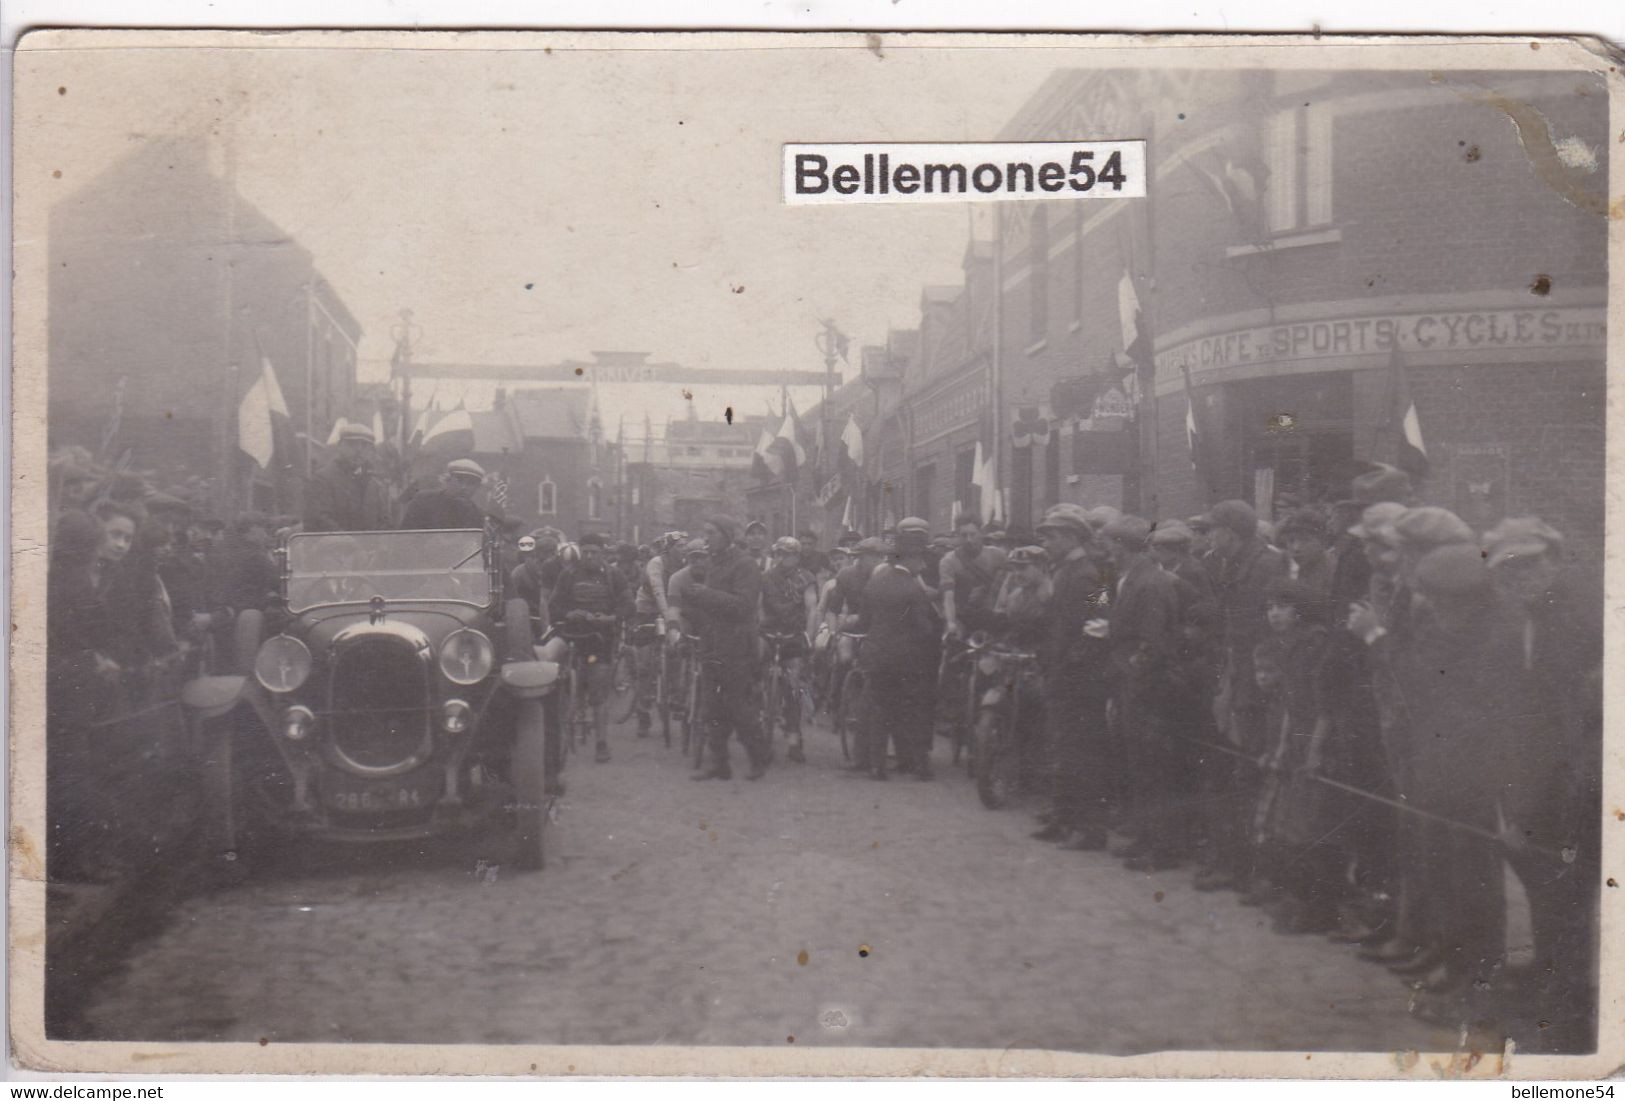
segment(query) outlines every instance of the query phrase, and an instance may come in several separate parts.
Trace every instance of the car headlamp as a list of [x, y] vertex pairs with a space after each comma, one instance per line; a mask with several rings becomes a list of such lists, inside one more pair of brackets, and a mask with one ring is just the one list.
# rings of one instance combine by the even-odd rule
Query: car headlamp
[[494, 665], [494, 648], [489, 638], [477, 630], [463, 628], [448, 635], [440, 647], [439, 664], [443, 675], [454, 684], [465, 686], [477, 684], [490, 674]]
[[311, 710], [303, 706], [296, 705], [283, 712], [283, 733], [289, 741], [302, 741], [309, 735], [315, 724], [315, 716]]
[[254, 669], [256, 680], [267, 690], [274, 693], [287, 693], [297, 690], [309, 676], [312, 666], [312, 655], [307, 646], [298, 639], [287, 635], [276, 635], [264, 642], [256, 655]]
[[472, 710], [467, 702], [452, 698], [444, 703], [442, 709], [442, 726], [449, 734], [458, 735], [464, 733], [470, 725]]

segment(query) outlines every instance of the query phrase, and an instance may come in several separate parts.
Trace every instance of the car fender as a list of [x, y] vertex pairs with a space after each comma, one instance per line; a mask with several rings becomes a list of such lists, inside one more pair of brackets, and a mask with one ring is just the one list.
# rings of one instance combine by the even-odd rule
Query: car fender
[[520, 698], [537, 698], [550, 692], [558, 679], [560, 668], [558, 662], [535, 660], [531, 661], [510, 661], [503, 665], [500, 674], [501, 683], [513, 694]]
[[234, 710], [243, 697], [244, 689], [248, 678], [242, 675], [203, 676], [190, 680], [182, 687], [181, 700], [184, 706], [196, 713], [197, 719], [205, 721], [220, 717]]

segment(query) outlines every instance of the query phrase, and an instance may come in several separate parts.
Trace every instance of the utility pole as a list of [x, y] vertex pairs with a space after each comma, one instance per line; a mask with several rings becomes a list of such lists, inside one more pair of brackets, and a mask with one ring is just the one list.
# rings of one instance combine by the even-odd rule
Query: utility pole
[[[827, 456], [831, 451], [834, 438], [831, 406], [835, 385], [835, 364], [837, 357], [844, 361], [847, 357], [848, 339], [835, 325], [832, 320], [825, 320], [814, 341], [823, 358], [825, 371], [820, 421], [820, 434], [821, 444], [817, 474], [820, 488], [834, 472], [825, 470]], [[833, 545], [840, 531], [832, 535], [828, 529], [828, 515], [826, 510], [820, 524], [822, 538], [827, 545]]]
[[[421, 332], [413, 323], [413, 311], [408, 308], [399, 311], [399, 322], [392, 326], [391, 335], [395, 341], [395, 349], [391, 360], [392, 374], [400, 379], [401, 389], [401, 421], [397, 432], [398, 446], [403, 453], [410, 434], [412, 421], [411, 400], [413, 337]], [[384, 442], [380, 440], [374, 443], [380, 445]]]

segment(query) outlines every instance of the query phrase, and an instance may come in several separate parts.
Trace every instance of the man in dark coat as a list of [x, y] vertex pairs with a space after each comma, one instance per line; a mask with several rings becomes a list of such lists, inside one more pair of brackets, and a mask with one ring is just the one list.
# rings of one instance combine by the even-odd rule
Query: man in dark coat
[[[1539, 735], [1510, 760], [1501, 809], [1513, 847], [1509, 858], [1529, 897], [1535, 954], [1525, 995], [1537, 1017], [1550, 1023], [1540, 1037], [1545, 1051], [1588, 1051], [1594, 1045], [1598, 956], [1598, 899], [1602, 752], [1602, 591], [1595, 577], [1583, 576], [1564, 560], [1564, 539], [1560, 533], [1535, 517], [1508, 518], [1485, 534], [1482, 545], [1495, 586], [1517, 613], [1518, 642], [1534, 695], [1528, 709], [1541, 716]], [[1551, 855], [1566, 852], [1575, 856], [1572, 862]]]
[[473, 499], [485, 479], [484, 469], [472, 459], [462, 458], [448, 463], [440, 489], [418, 494], [407, 507], [400, 526], [402, 530], [484, 529], [486, 517]]
[[391, 527], [387, 495], [381, 482], [370, 474], [374, 443], [371, 428], [357, 424], [348, 424], [342, 430], [336, 453], [331, 461], [311, 478], [306, 490], [303, 528], [308, 532], [387, 530]]
[[1078, 505], [1064, 504], [1051, 507], [1037, 529], [1046, 552], [1054, 563], [1052, 602], [1047, 634], [1038, 652], [1045, 680], [1045, 720], [1051, 804], [1047, 823], [1034, 837], [1059, 843], [1074, 852], [1104, 850], [1107, 838], [1112, 749], [1106, 715], [1109, 644], [1106, 639], [1109, 596], [1088, 550], [1095, 537], [1087, 514]]
[[1135, 842], [1125, 854], [1131, 870], [1156, 870], [1174, 866], [1186, 854], [1191, 832], [1184, 817], [1192, 795], [1185, 766], [1189, 756], [1174, 744], [1166, 691], [1181, 652], [1180, 607], [1195, 602], [1179, 593], [1180, 582], [1145, 553], [1152, 525], [1138, 516], [1123, 515], [1106, 524], [1101, 534], [1109, 549], [1118, 578], [1110, 619], [1109, 636], [1115, 705], [1128, 763]]
[[711, 766], [692, 775], [697, 780], [731, 778], [728, 744], [731, 736], [736, 736], [744, 748], [751, 766], [746, 779], [760, 779], [767, 771], [769, 748], [763, 742], [757, 699], [757, 635], [762, 582], [761, 571], [742, 543], [740, 525], [733, 517], [718, 514], [707, 521], [702, 532], [710, 554], [704, 582], [687, 586], [683, 598], [683, 616], [695, 624], [700, 638], [700, 657], [704, 671], [711, 739]]
[[[1223, 668], [1215, 710], [1221, 731], [1232, 745], [1254, 758], [1264, 752], [1263, 707], [1252, 664], [1254, 648], [1266, 637], [1265, 595], [1271, 585], [1287, 571], [1285, 556], [1260, 539], [1257, 512], [1243, 500], [1220, 501], [1208, 514], [1216, 596], [1220, 607]], [[1199, 889], [1218, 889], [1251, 877], [1253, 853], [1248, 837], [1259, 776], [1249, 768], [1223, 767], [1214, 759], [1205, 779], [1209, 789], [1207, 804], [1214, 816], [1209, 823], [1209, 835], [1216, 839], [1215, 855], [1219, 868], [1197, 879]]]
[[1423, 832], [1423, 856], [1440, 961], [1436, 972], [1421, 980], [1424, 1001], [1418, 1012], [1441, 1023], [1462, 1024], [1504, 980], [1505, 908], [1502, 847], [1487, 839], [1518, 806], [1520, 763], [1547, 719], [1529, 706], [1533, 681], [1523, 659], [1519, 613], [1498, 597], [1478, 545], [1454, 542], [1428, 552], [1416, 565], [1411, 578], [1426, 605], [1414, 624], [1409, 646], [1394, 655], [1394, 668], [1415, 741], [1414, 784], [1406, 802], [1432, 815]]
[[925, 781], [932, 777], [929, 759], [933, 731], [934, 697], [940, 653], [942, 624], [935, 607], [935, 593], [922, 578], [930, 532], [926, 522], [911, 516], [898, 523], [894, 555], [875, 569], [863, 588], [858, 628], [867, 637], [858, 659], [866, 675], [858, 757], [875, 779], [886, 779], [886, 738], [889, 732], [898, 748], [901, 766]]

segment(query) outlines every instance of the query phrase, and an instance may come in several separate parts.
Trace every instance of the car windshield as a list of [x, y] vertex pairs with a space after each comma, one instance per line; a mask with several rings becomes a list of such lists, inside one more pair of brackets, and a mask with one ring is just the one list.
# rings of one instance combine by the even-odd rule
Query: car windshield
[[474, 530], [347, 533], [306, 533], [291, 535], [287, 547], [289, 572], [288, 597], [289, 609], [296, 612], [322, 605], [370, 601], [376, 595], [388, 600], [449, 601], [485, 606], [491, 597], [484, 558], [484, 532]]

